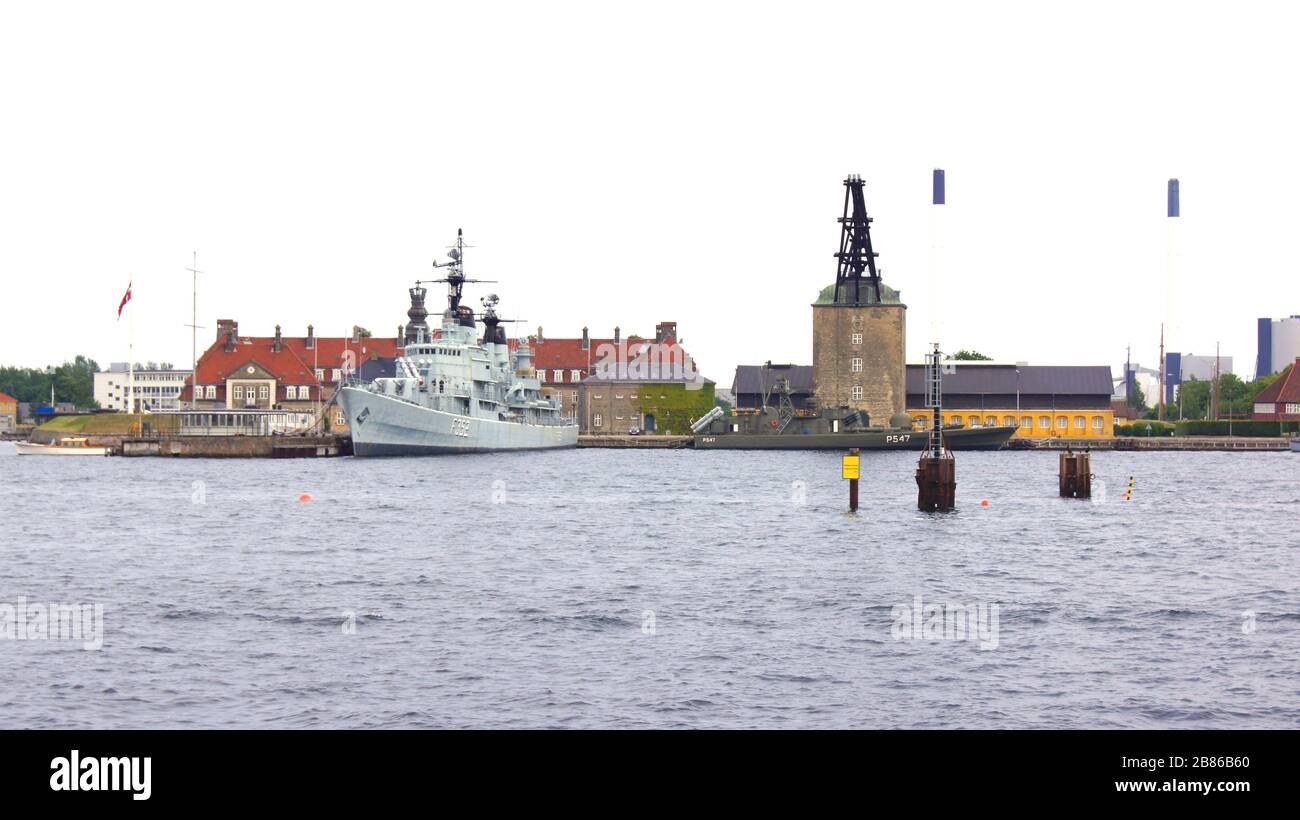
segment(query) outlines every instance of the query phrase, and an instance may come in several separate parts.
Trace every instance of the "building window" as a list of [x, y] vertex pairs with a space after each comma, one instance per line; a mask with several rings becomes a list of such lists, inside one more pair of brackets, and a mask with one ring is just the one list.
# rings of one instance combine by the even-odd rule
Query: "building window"
[[598, 427], [602, 426], [602, 415], [598, 413], [593, 416], [593, 427]]
[[985, 419], [985, 426], [993, 427], [997, 425], [997, 420], [996, 416], [989, 415]]
[[259, 386], [258, 394], [259, 398], [265, 400], [269, 398], [269, 386], [264, 384]]
[[862, 342], [862, 332], [854, 332], [851, 336], [851, 343], [855, 345], [860, 345]]
[[1086, 428], [1086, 418], [1083, 416], [1076, 416], [1074, 422], [1075, 420], [1075, 428], [1082, 430]]
[[570, 372], [570, 382], [576, 383], [581, 380], [582, 372], [580, 369], [571, 369]]
[[592, 398], [597, 400], [602, 399], [602, 395], [597, 394], [592, 396]]
[[979, 417], [971, 415], [968, 419], [969, 426], [973, 428], [979, 426]]
[[310, 398], [310, 387], [306, 386], [300, 386], [299, 391], [299, 399], [305, 400]]
[[337, 368], [333, 368], [331, 371], [331, 381], [336, 382], [340, 381], [342, 373], [341, 369]]
[[242, 385], [236, 385], [233, 389], [233, 398], [236, 400], [241, 400], [243, 397], [243, 389]]
[[914, 418], [914, 426], [918, 427], [919, 429], [923, 430], [927, 429], [928, 425], [928, 418], [924, 416], [918, 416]]
[[616, 400], [620, 400], [624, 398], [625, 397], [621, 394], [615, 394], [614, 397]]
[[857, 357], [853, 357], [850, 361], [850, 371], [853, 373], [860, 373], [863, 369], [863, 362], [861, 358]]
[[1057, 427], [1060, 429], [1067, 429], [1068, 425], [1068, 421], [1067, 417], [1063, 416], [1057, 416]]
[[1039, 416], [1039, 427], [1045, 429], [1050, 428], [1051, 424], [1051, 420], [1049, 416]]
[[1015, 426], [1016, 422], [1015, 417], [1007, 415], [1003, 419], [1003, 426]]
[[1098, 433], [1102, 432], [1104, 425], [1104, 418], [1100, 416], [1094, 416], [1092, 422], [1093, 430]]
[[294, 386], [285, 386], [285, 396], [286, 400], [291, 400], [296, 399], [297, 395], [297, 388]]
[[315, 376], [318, 380], [324, 380], [324, 369], [317, 368], [314, 372]]
[[335, 418], [335, 422], [336, 426], [342, 426], [346, 425], [346, 418], [344, 412], [341, 410], [337, 410]]
[[1020, 427], [1028, 429], [1033, 427], [1033, 421], [1032, 417], [1024, 416], [1026, 417], [1022, 417]]
[[1292, 414], [1290, 415], [1300, 414], [1300, 404], [1293, 403], [1289, 403], [1285, 405], [1285, 414]]
[[856, 385], [851, 387], [851, 396], [852, 400], [861, 400], [863, 397], [863, 387]]

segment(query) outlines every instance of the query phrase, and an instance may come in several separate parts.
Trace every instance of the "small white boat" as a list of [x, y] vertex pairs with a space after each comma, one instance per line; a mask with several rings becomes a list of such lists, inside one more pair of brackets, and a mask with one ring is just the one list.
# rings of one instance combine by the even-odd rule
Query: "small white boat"
[[52, 444], [41, 444], [30, 442], [15, 442], [18, 455], [82, 456], [106, 456], [111, 454], [110, 448], [103, 446], [90, 446], [86, 437], [69, 437]]

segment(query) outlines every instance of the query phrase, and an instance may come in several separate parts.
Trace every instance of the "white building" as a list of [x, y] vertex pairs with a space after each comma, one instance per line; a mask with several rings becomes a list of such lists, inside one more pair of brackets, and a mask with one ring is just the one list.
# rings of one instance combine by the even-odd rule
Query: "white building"
[[[181, 409], [178, 397], [192, 370], [149, 370], [137, 369], [134, 374], [134, 393], [137, 411], [164, 411]], [[127, 412], [126, 398], [129, 375], [128, 363], [111, 363], [108, 370], [94, 373], [94, 397], [101, 407], [119, 412]]]
[[1258, 351], [1255, 378], [1280, 372], [1300, 357], [1300, 314], [1281, 319], [1259, 318], [1257, 323]]
[[[1159, 369], [1143, 367], [1136, 363], [1131, 363], [1134, 374], [1134, 382], [1142, 392], [1148, 407], [1155, 407], [1159, 400]], [[1112, 379], [1113, 385], [1112, 400], [1120, 400], [1127, 401], [1127, 391], [1125, 379], [1123, 374], [1125, 365], [1121, 363], [1118, 370], [1121, 375]]]

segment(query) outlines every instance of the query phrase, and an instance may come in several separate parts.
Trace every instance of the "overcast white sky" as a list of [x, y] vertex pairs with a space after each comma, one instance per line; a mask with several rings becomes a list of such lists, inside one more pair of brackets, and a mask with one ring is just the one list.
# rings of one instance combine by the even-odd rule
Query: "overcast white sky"
[[126, 324], [113, 316], [128, 279], [135, 282], [136, 360], [190, 361], [190, 251], [199, 250], [201, 350], [213, 335], [216, 317], [238, 319], [242, 332], [345, 334], [355, 322], [386, 336], [405, 320], [406, 288], [464, 227], [468, 275], [500, 281], [469, 291], [472, 305], [489, 289], [501, 294], [503, 311], [553, 335], [652, 331], [657, 320], [672, 319], [705, 374], [728, 385], [735, 363], [811, 362], [811, 301], [834, 276], [843, 176], [863, 174], [883, 276], [908, 302], [908, 359], [919, 360], [930, 335], [928, 194], [932, 167], [948, 170], [945, 288], [940, 342], [1038, 364], [1118, 364], [1129, 342], [1144, 365], [1156, 361], [1166, 268], [1165, 180], [1182, 179], [1183, 212], [1177, 269], [1182, 299], [1171, 349], [1209, 354], [1219, 340], [1239, 373], [1253, 373], [1256, 317], [1300, 313], [1294, 230], [1299, 225], [1296, 12], [1283, 3], [717, 3], [3, 3], [0, 25], [0, 364], [47, 365], [85, 352], [103, 365], [126, 358]]

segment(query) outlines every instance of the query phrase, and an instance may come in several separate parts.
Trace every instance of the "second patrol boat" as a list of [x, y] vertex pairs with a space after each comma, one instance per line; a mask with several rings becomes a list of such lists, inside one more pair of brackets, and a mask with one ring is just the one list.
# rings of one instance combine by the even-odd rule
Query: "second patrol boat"
[[474, 311], [460, 304], [466, 280], [463, 272], [464, 236], [458, 231], [457, 243], [448, 255], [452, 261], [434, 266], [450, 268], [446, 278], [431, 281], [447, 283], [448, 293], [440, 328], [431, 332], [427, 324], [422, 281], [410, 290], [411, 302], [402, 355], [396, 359], [394, 376], [340, 388], [339, 399], [351, 429], [354, 455], [363, 456], [460, 453], [576, 447], [578, 431], [576, 420], [562, 417], [558, 400], [544, 393], [532, 365], [531, 350], [523, 339], [512, 357], [501, 318], [497, 314], [498, 297], [492, 293], [482, 299], [484, 332], [480, 343]]

